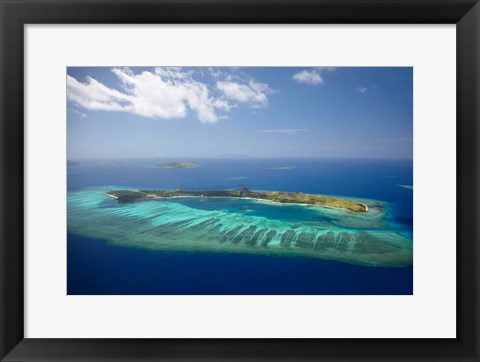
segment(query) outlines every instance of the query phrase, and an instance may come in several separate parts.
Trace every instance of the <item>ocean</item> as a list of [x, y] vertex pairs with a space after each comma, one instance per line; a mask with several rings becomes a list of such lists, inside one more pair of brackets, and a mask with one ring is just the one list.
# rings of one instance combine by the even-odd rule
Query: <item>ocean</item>
[[[244, 248], [240, 246], [253, 240], [254, 232], [269, 230], [284, 231], [286, 225], [300, 235], [311, 235], [317, 230], [343, 230], [350, 234], [374, 230], [388, 236], [396, 247], [405, 245], [405, 255], [411, 259], [413, 231], [413, 175], [412, 160], [343, 160], [339, 159], [265, 160], [239, 159], [196, 160], [201, 166], [197, 168], [173, 169], [148, 167], [169, 160], [151, 160], [79, 161], [68, 169], [67, 294], [75, 295], [348, 295], [413, 294], [413, 266], [407, 265], [389, 266], [381, 259], [382, 265], [368, 265], [362, 260], [325, 260], [316, 258], [303, 249], [296, 253], [277, 253], [264, 248]], [[253, 190], [297, 191], [307, 193], [331, 195], [380, 203], [386, 211], [375, 218], [362, 218], [332, 210], [320, 211], [316, 208], [270, 205], [249, 200], [206, 199], [190, 198], [144, 201], [122, 206], [104, 195], [105, 190], [120, 189], [167, 189], [208, 190], [247, 188]], [[251, 225], [252, 231], [234, 234], [235, 225]], [[225, 235], [232, 235], [232, 243]]]

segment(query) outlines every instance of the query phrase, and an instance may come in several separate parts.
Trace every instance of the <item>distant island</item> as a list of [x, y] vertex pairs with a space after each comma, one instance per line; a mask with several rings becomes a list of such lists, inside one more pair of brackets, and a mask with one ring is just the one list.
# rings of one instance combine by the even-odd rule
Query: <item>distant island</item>
[[252, 191], [246, 188], [231, 190], [220, 190], [190, 191], [178, 189], [176, 190], [115, 190], [106, 192], [105, 195], [114, 198], [120, 203], [127, 203], [134, 202], [138, 200], [147, 200], [165, 198], [192, 197], [229, 198], [262, 200], [284, 204], [293, 204], [319, 206], [324, 207], [338, 209], [356, 213], [368, 211], [368, 207], [361, 203], [346, 199], [322, 195], [308, 194], [297, 192], [259, 191]]
[[149, 167], [158, 168], [196, 168], [201, 166], [196, 162], [169, 162], [167, 163], [162, 163], [155, 165]]

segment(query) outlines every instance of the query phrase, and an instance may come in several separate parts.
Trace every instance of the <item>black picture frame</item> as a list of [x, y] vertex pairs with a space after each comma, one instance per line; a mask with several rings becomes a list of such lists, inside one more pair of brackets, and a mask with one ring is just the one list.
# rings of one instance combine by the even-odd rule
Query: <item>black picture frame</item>
[[[1, 44], [0, 201], [1, 285], [0, 357], [2, 361], [154, 361], [330, 361], [334, 360], [365, 361], [479, 361], [479, 185], [479, 133], [480, 8], [478, 0], [263, 0], [253, 1], [231, 0], [132, 0], [122, 1], [96, 0], [0, 0], [1, 22]], [[29, 24], [101, 24], [165, 23], [241, 23], [284, 24], [347, 23], [456, 24], [457, 54], [457, 324], [457, 338], [453, 339], [28, 339], [24, 338], [24, 76], [24, 25]]]

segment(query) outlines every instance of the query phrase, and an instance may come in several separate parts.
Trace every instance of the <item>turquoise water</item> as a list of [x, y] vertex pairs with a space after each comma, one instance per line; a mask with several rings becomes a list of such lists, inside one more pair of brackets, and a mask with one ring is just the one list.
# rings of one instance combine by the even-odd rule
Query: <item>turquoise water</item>
[[[336, 289], [317, 284], [319, 279], [305, 280], [283, 280], [284, 286], [277, 280], [270, 281], [277, 287], [273, 292], [263, 285], [265, 294], [349, 294], [349, 290], [357, 294], [412, 294], [413, 229], [412, 218], [412, 190], [398, 187], [399, 184], [412, 184], [411, 169], [403, 164], [376, 163], [356, 164], [320, 163], [322, 167], [312, 168], [314, 164], [297, 162], [294, 169], [278, 170], [273, 162], [262, 161], [246, 163], [240, 160], [233, 168], [231, 161], [205, 162], [197, 169], [154, 169], [143, 167], [141, 161], [124, 167], [101, 167], [92, 163], [69, 169], [68, 214], [69, 250], [68, 263], [68, 294], [170, 294], [262, 294], [262, 289], [252, 276], [246, 275], [250, 288], [243, 286], [236, 292], [230, 287], [206, 288], [203, 293], [193, 286], [195, 276], [177, 280], [172, 276], [163, 289], [152, 276], [153, 261], [149, 270], [135, 269], [133, 275], [153, 281], [139, 292], [135, 287], [127, 288], [122, 284], [121, 292], [107, 286], [118, 285], [119, 279], [109, 273], [109, 283], [105, 283], [105, 276], [99, 275], [104, 284], [103, 288], [85, 272], [85, 264], [100, 263], [103, 271], [110, 258], [90, 260], [85, 248], [105, 244], [109, 247], [100, 250], [107, 255], [121, 254], [128, 259], [140, 251], [158, 259], [159, 264], [173, 260], [184, 267], [180, 258], [195, 255], [197, 262], [206, 257], [212, 264], [211, 273], [196, 273], [217, 280], [216, 285], [220, 285], [221, 274], [213, 266], [235, 256], [236, 264], [272, 264], [270, 260], [279, 260], [275, 267], [296, 269], [299, 276], [302, 272], [302, 263], [323, 273], [339, 269], [338, 279], [352, 281], [350, 288], [346, 285]], [[104, 194], [108, 190], [123, 188], [175, 188], [204, 189], [248, 187], [252, 189], [292, 191], [292, 180], [297, 184], [298, 191], [339, 195], [355, 199], [369, 206], [369, 213], [354, 213], [312, 206], [282, 205], [252, 200], [197, 198], [192, 197], [142, 201], [122, 205]], [[355, 173], [358, 189], [351, 187], [345, 192], [345, 176], [353, 180], [349, 172]], [[360, 165], [370, 179], [357, 172]], [[388, 285], [390, 275], [399, 286]], [[185, 283], [169, 292], [175, 282]], [[172, 274], [184, 275], [173, 267]], [[124, 262], [122, 269], [132, 270]]]
[[113, 188], [106, 187], [70, 192], [68, 196], [68, 230], [79, 235], [104, 239], [118, 245], [163, 250], [191, 250], [264, 254], [294, 255], [376, 266], [409, 266], [412, 261], [412, 244], [408, 237], [392, 229], [385, 220], [386, 211], [383, 203], [367, 200], [360, 200], [369, 206], [369, 213], [355, 213], [319, 207], [292, 205], [282, 205], [252, 200], [199, 198], [190, 197], [160, 200], [138, 201], [134, 203], [118, 203], [104, 193]]

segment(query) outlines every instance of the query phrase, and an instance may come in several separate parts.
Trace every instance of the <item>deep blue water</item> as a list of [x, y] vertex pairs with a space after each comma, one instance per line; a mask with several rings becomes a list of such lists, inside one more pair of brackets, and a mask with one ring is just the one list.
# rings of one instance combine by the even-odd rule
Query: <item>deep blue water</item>
[[[128, 247], [112, 246], [101, 240], [89, 239], [68, 233], [67, 278], [68, 294], [413, 294], [413, 268], [393, 268], [369, 267], [307, 258], [216, 253], [154, 251]], [[150, 188], [219, 189], [245, 187], [252, 189], [265, 190], [297, 191], [381, 200], [388, 202], [391, 209], [390, 223], [398, 224], [398, 229], [411, 237], [413, 225], [413, 191], [397, 185], [413, 185], [412, 161], [395, 161], [297, 160], [198, 160], [203, 167], [191, 169], [161, 169], [144, 167], [160, 162], [159, 160], [126, 161], [127, 166], [99, 166], [97, 162], [81, 162], [76, 166], [68, 167], [68, 190], [97, 186], [121, 186], [139, 188]], [[287, 170], [273, 169], [285, 165], [294, 165], [295, 169]]]

